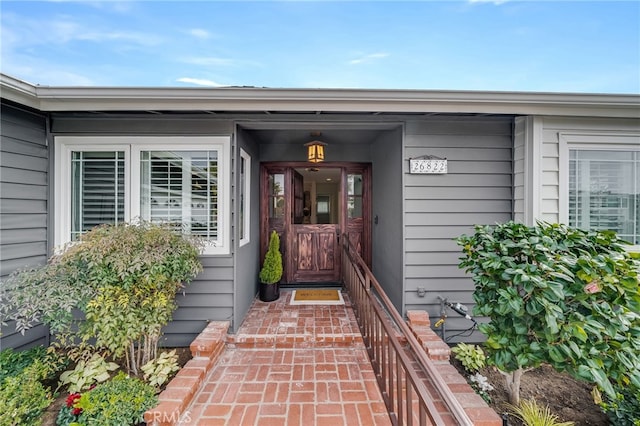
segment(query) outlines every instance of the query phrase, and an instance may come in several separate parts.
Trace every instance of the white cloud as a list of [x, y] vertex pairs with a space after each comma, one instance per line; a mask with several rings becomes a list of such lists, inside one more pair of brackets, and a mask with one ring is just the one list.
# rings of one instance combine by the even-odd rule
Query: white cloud
[[62, 15], [49, 18], [45, 20], [25, 18], [14, 14], [4, 15], [2, 21], [2, 35], [4, 40], [5, 35], [11, 35], [9, 47], [23, 49], [27, 46], [45, 45], [49, 44], [54, 45], [64, 44], [76, 41], [110, 42], [115, 41], [131, 43], [137, 45], [148, 46], [160, 44], [163, 40], [162, 36], [151, 33], [132, 31], [117, 31], [105, 30], [89, 26], [68, 16]]
[[385, 58], [389, 56], [389, 54], [385, 53], [372, 53], [374, 54], [369, 54], [349, 61], [349, 64], [355, 65], [365, 63], [371, 62], [376, 60]]
[[224, 87], [229, 85], [222, 84], [218, 83], [211, 80], [194, 78], [187, 77], [183, 77], [176, 80], [179, 82], [186, 83], [195, 85], [199, 86], [216, 87]]
[[209, 39], [211, 36], [210, 32], [206, 30], [198, 28], [195, 28], [188, 31], [188, 33], [194, 37], [201, 39]]
[[81, 31], [76, 33], [75, 36], [78, 40], [82, 40], [98, 42], [109, 41], [123, 41], [145, 46], [157, 45], [161, 43], [162, 38], [153, 34], [136, 32], [124, 31], [100, 32]]

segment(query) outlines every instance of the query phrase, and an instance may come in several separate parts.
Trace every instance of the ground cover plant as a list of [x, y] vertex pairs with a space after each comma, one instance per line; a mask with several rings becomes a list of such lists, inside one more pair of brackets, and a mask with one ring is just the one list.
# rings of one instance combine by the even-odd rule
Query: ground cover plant
[[[475, 314], [488, 317], [490, 322], [480, 325], [480, 329], [487, 337], [485, 347], [488, 364], [496, 366], [505, 376], [511, 404], [518, 405], [521, 376], [525, 371], [545, 363], [578, 379], [595, 384], [603, 395], [602, 407], [614, 418], [620, 405], [633, 404], [640, 406], [633, 398], [640, 386], [640, 299], [638, 276], [639, 264], [625, 250], [625, 244], [614, 233], [584, 231], [556, 224], [539, 223], [532, 227], [511, 222], [493, 227], [477, 226], [474, 235], [461, 237], [457, 240], [463, 249], [460, 267], [471, 273], [475, 284], [474, 299], [476, 303]], [[631, 391], [631, 398], [626, 398], [618, 389]]]
[[59, 358], [53, 353], [47, 351], [44, 347], [41, 346], [15, 353], [11, 348], [0, 351], [0, 425], [4, 426], [15, 425], [39, 425], [44, 411], [53, 399], [53, 393], [50, 384], [60, 370], [66, 366], [66, 360]]

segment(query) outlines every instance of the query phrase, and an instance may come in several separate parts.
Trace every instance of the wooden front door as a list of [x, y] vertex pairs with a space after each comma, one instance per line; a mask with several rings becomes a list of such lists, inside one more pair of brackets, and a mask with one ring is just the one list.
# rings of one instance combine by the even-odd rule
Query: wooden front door
[[261, 167], [261, 260], [266, 252], [269, 232], [276, 230], [280, 235], [284, 266], [283, 283], [317, 283], [338, 282], [341, 278], [341, 238], [346, 234], [369, 264], [370, 254], [370, 167], [365, 164], [328, 163], [311, 167], [308, 163], [266, 163]]

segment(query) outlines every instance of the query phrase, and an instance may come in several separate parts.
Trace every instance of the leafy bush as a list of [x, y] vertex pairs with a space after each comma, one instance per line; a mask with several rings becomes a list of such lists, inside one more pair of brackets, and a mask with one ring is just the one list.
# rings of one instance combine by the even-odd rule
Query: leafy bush
[[483, 351], [479, 346], [466, 344], [461, 342], [451, 349], [451, 352], [454, 353], [456, 359], [461, 362], [466, 371], [471, 372], [475, 372], [486, 366], [486, 357]]
[[605, 395], [604, 401], [598, 401], [601, 408], [607, 415], [612, 425], [617, 426], [640, 426], [640, 388], [633, 386], [625, 387], [618, 385], [614, 386], [616, 392], [615, 398]]
[[8, 376], [3, 379], [0, 385], [0, 426], [10, 426], [21, 425], [28, 426], [41, 424], [41, 417], [45, 409], [50, 405], [53, 400], [49, 392], [41, 382], [47, 372], [47, 367], [39, 360], [35, 360], [21, 372], [14, 376]]
[[3, 284], [5, 299], [0, 308], [0, 320], [14, 319], [18, 330], [23, 332], [41, 320], [48, 324], [55, 333], [73, 332], [73, 309], [80, 309], [87, 319], [80, 326], [79, 334], [85, 342], [94, 339], [98, 348], [104, 348], [117, 357], [125, 356], [130, 370], [137, 374], [140, 366], [156, 357], [158, 340], [163, 326], [169, 322], [176, 307], [175, 294], [202, 269], [198, 256], [203, 242], [199, 239], [177, 234], [169, 227], [142, 222], [137, 224], [106, 225], [97, 227], [82, 236], [80, 242], [67, 246], [63, 252], [51, 258], [46, 266], [16, 274]]
[[4, 380], [7, 377], [14, 377], [21, 373], [26, 368], [33, 364], [37, 360], [43, 361], [46, 356], [46, 348], [43, 346], [37, 346], [27, 350], [16, 352], [10, 348], [0, 351], [0, 382]]
[[83, 360], [78, 361], [76, 367], [72, 370], [63, 372], [60, 377], [60, 385], [69, 385], [67, 389], [69, 393], [76, 393], [88, 389], [93, 385], [104, 382], [110, 378], [110, 372], [117, 369], [118, 365], [111, 362], [107, 362], [100, 354], [94, 354], [91, 359], [86, 362]]
[[158, 404], [154, 388], [138, 379], [127, 376], [124, 372], [121, 372], [112, 379], [107, 382], [98, 385], [91, 390], [80, 395], [70, 395], [66, 405], [58, 416], [57, 425], [66, 426], [74, 422], [85, 425], [136, 425], [143, 421], [143, 413]]
[[159, 387], [168, 381], [174, 372], [178, 371], [180, 368], [177, 361], [178, 359], [175, 349], [171, 351], [162, 353], [156, 358], [150, 361], [141, 368], [144, 374], [145, 381], [152, 386]]
[[540, 223], [533, 227], [511, 222], [492, 227], [476, 226], [474, 236], [460, 236], [457, 241], [463, 248], [464, 255], [459, 266], [472, 274], [475, 285], [475, 314], [489, 317], [490, 322], [478, 326], [487, 337], [485, 345], [489, 362], [505, 374], [511, 402], [517, 405], [519, 398], [520, 378], [524, 371], [545, 362], [580, 379], [595, 383], [611, 397], [615, 396], [612, 384], [640, 386], [640, 287], [638, 279], [639, 264], [625, 250], [626, 243], [616, 237], [615, 233], [582, 231], [557, 224]]
[[524, 401], [518, 406], [512, 406], [510, 407], [513, 413], [521, 420], [525, 426], [573, 426], [574, 422], [570, 421], [566, 422], [559, 422], [557, 416], [551, 413], [551, 410], [546, 406], [539, 406], [534, 399]]

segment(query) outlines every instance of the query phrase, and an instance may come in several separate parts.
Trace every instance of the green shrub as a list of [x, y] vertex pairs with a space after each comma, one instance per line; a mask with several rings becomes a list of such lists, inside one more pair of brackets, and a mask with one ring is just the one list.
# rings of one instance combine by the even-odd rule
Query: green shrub
[[103, 425], [107, 426], [114, 425], [122, 426], [129, 425], [136, 425], [143, 421], [144, 412], [157, 405], [158, 401], [153, 387], [136, 378], [132, 378], [121, 372], [112, 379], [107, 382], [98, 385], [93, 389], [82, 394], [75, 402], [72, 407], [82, 410], [78, 416], [69, 416], [76, 418], [75, 422], [84, 425]]
[[520, 378], [524, 371], [546, 362], [559, 371], [566, 371], [574, 377], [596, 384], [610, 396], [615, 396], [613, 384], [640, 386], [640, 287], [638, 279], [639, 264], [625, 250], [626, 243], [611, 232], [584, 231], [557, 224], [539, 223], [533, 227], [511, 222], [492, 227], [476, 226], [474, 235], [460, 237], [457, 241], [464, 253], [459, 266], [472, 274], [474, 284], [475, 314], [488, 317], [491, 321], [478, 327], [487, 337], [485, 345], [489, 364], [494, 365], [505, 373], [511, 403], [517, 405], [519, 398]]
[[604, 401], [599, 401], [599, 405], [609, 418], [612, 425], [617, 426], [640, 426], [640, 388], [633, 386], [624, 387], [615, 385], [616, 394], [613, 398], [607, 395], [604, 396]]
[[475, 372], [486, 366], [486, 357], [483, 351], [479, 346], [466, 344], [461, 342], [451, 349], [451, 352], [454, 353], [456, 359], [461, 362], [466, 371], [471, 372]]
[[270, 238], [268, 250], [265, 256], [264, 262], [259, 275], [260, 282], [267, 284], [274, 284], [279, 282], [282, 276], [283, 272], [282, 257], [280, 251], [280, 241], [278, 233], [273, 229]]
[[41, 424], [41, 417], [45, 409], [50, 405], [53, 400], [49, 392], [41, 382], [43, 375], [47, 372], [47, 367], [39, 360], [35, 360], [21, 372], [14, 376], [9, 376], [5, 377], [0, 385], [0, 426], [35, 426]]
[[41, 320], [49, 324], [53, 332], [62, 334], [73, 332], [73, 309], [80, 309], [87, 320], [80, 324], [79, 335], [85, 342], [94, 340], [98, 349], [106, 349], [116, 357], [125, 357], [129, 370], [137, 374], [141, 366], [157, 356], [157, 347], [162, 327], [168, 323], [177, 305], [175, 301], [176, 293], [202, 269], [199, 258], [202, 239], [178, 234], [171, 227], [142, 222], [143, 223], [98, 226], [82, 236], [80, 242], [67, 246], [63, 252], [51, 258], [46, 266], [16, 274], [2, 284], [4, 303], [0, 304], [0, 320], [15, 319], [17, 329], [22, 332]]
[[16, 352], [10, 348], [0, 351], [0, 382], [7, 377], [14, 377], [21, 373], [26, 368], [33, 364], [37, 360], [43, 361], [46, 356], [46, 348], [43, 346], [37, 346], [27, 350]]

